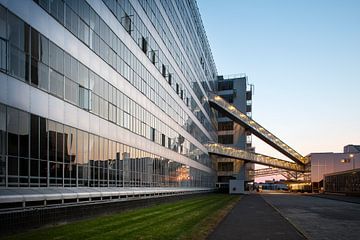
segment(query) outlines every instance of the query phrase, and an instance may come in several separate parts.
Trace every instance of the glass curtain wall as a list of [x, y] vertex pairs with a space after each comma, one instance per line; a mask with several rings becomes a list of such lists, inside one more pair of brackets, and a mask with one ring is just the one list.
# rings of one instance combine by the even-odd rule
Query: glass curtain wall
[[0, 187], [136, 187], [212, 187], [212, 175], [197, 169], [182, 164], [126, 145], [119, 142], [114, 141], [44, 118], [0, 104]]

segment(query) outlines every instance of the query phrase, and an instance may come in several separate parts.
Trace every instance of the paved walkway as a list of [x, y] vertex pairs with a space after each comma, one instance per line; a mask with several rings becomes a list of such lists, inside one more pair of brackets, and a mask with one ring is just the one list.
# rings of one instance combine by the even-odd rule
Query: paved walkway
[[229, 214], [219, 225], [209, 237], [208, 240], [226, 240], [237, 239], [241, 240], [254, 239], [265, 239], [269, 240], [274, 239], [293, 239], [291, 240], [300, 239], [304, 239], [304, 237], [298, 233], [296, 229], [274, 209], [268, 204], [264, 200], [260, 195], [253, 194], [244, 196], [237, 204]]

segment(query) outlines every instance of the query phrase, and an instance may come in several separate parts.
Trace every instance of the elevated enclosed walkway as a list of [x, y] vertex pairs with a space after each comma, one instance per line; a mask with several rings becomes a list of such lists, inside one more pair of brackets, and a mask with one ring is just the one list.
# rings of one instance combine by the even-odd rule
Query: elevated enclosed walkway
[[272, 167], [267, 167], [269, 168], [263, 168], [254, 170], [253, 175], [254, 173], [254, 177], [261, 177], [277, 175], [285, 173], [287, 171], [284, 169], [280, 169]]
[[296, 163], [294, 163], [276, 158], [260, 154], [250, 152], [236, 148], [215, 143], [213, 144], [209, 144], [205, 145], [209, 153], [225, 157], [237, 159], [269, 166], [292, 171], [303, 172], [305, 171], [304, 166]]
[[228, 117], [235, 122], [239, 124], [247, 130], [286, 156], [295, 162], [295, 163], [259, 154], [249, 152], [231, 147], [227, 147], [219, 144], [208, 144], [207, 147], [209, 153], [243, 160], [269, 166], [299, 172], [305, 172], [305, 166], [308, 162], [308, 158], [304, 157], [273, 134], [245, 114], [216, 94], [210, 93], [209, 96], [209, 102], [210, 106]]
[[291, 171], [285, 169], [281, 169], [273, 167], [268, 167], [270, 168], [265, 168], [257, 169], [252, 172], [252, 176], [256, 178], [259, 177], [264, 177], [277, 175], [281, 175], [286, 178], [284, 179], [291, 180], [296, 180], [300, 178], [304, 178], [306, 173], [306, 172], [310, 171], [305, 168], [305, 171], [303, 172]]
[[299, 164], [306, 164], [308, 159], [304, 157], [282, 141], [263, 127], [252, 119], [219, 96], [211, 93], [209, 95], [209, 102], [210, 106], [226, 115], [235, 122], [239, 124], [256, 136], [292, 160]]

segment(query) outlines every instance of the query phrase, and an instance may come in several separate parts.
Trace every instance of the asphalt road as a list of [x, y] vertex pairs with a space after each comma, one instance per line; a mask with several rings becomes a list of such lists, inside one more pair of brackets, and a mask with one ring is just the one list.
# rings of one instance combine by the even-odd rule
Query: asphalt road
[[360, 239], [360, 204], [345, 202], [337, 200], [333, 200], [324, 198], [313, 197], [300, 194], [261, 194], [262, 197], [271, 205], [276, 209], [301, 232], [309, 239], [324, 239], [335, 240], [343, 239], [350, 240], [352, 239], [356, 240]]

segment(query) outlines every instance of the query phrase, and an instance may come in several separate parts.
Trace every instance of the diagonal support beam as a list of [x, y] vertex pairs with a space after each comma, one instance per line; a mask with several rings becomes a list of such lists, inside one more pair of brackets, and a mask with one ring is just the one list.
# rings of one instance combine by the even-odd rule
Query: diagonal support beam
[[288, 157], [292, 160], [299, 164], [306, 164], [308, 161], [308, 159], [297, 152], [278, 138], [248, 116], [237, 109], [237, 108], [230, 104], [222, 98], [212, 93], [209, 93], [209, 102], [210, 106], [221, 112], [231, 119], [247, 129], [253, 134], [258, 137], [271, 146]]
[[251, 162], [283, 169], [299, 172], [304, 172], [305, 168], [303, 164], [299, 164], [275, 158], [260, 154], [250, 152], [236, 148], [223, 145], [215, 143], [211, 144], [207, 144], [205, 145], [209, 153], [210, 154], [237, 159]]

